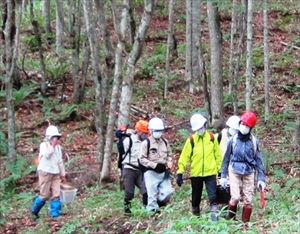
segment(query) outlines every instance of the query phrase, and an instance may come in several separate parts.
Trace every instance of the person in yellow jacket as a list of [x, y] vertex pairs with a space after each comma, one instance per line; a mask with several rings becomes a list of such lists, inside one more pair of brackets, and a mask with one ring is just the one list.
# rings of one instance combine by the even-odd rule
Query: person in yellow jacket
[[203, 187], [203, 182], [205, 184], [210, 203], [211, 217], [214, 222], [218, 220], [217, 214], [218, 208], [216, 198], [216, 192], [217, 186], [216, 177], [221, 167], [221, 151], [217, 139], [206, 130], [207, 126], [207, 119], [200, 114], [195, 114], [190, 118], [191, 128], [195, 133], [187, 139], [184, 146], [179, 159], [178, 164], [177, 178], [176, 181], [179, 187], [183, 182], [183, 174], [188, 164], [190, 165], [190, 174], [192, 189], [192, 214], [199, 216], [200, 214], [200, 205]]

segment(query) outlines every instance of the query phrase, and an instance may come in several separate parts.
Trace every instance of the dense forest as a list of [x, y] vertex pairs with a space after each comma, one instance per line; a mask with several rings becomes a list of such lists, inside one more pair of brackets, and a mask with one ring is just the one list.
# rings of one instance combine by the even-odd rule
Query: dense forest
[[[201, 218], [191, 215], [190, 206], [191, 188], [187, 179], [180, 189], [176, 184], [177, 162], [185, 141], [191, 133], [190, 119], [193, 114], [200, 113], [208, 120], [209, 131], [217, 134], [230, 116], [252, 111], [257, 115], [257, 123], [253, 131], [259, 140], [266, 172], [266, 208], [260, 208], [258, 191], [254, 197], [254, 207], [247, 233], [300, 233], [300, 185], [300, 2], [296, 0], [201, 0], [0, 0], [0, 171], [0, 233], [239, 233], [243, 224], [238, 213], [237, 220], [225, 220], [226, 208], [220, 209], [218, 223], [210, 221], [206, 192], [201, 205]], [[115, 133], [118, 128], [125, 125], [131, 129], [138, 120], [148, 120], [157, 116], [164, 120], [166, 137], [172, 149], [172, 165], [171, 172], [172, 184], [175, 190], [170, 202], [159, 214], [150, 215], [143, 206], [138, 192], [133, 201], [130, 216], [123, 213], [123, 192], [119, 185], [120, 177], [117, 165], [118, 154]], [[61, 134], [60, 143], [62, 147], [67, 181], [78, 190], [74, 203], [64, 204], [61, 219], [54, 220], [49, 217], [47, 208], [42, 210], [38, 222], [30, 217], [30, 206], [38, 190], [38, 183], [36, 159], [49, 124], [57, 126]]]

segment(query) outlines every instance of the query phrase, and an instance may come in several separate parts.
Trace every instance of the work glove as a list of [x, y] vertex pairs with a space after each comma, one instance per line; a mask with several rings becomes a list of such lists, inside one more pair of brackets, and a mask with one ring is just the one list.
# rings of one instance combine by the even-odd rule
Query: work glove
[[162, 173], [166, 171], [166, 167], [165, 164], [158, 163], [155, 168], [155, 170], [154, 168], [155, 172], [160, 173]]
[[263, 191], [263, 189], [264, 191], [266, 187], [266, 183], [262, 181], [258, 181], [257, 185], [258, 189]]
[[177, 185], [178, 185], [180, 188], [183, 183], [183, 175], [182, 174], [178, 174], [176, 180]]
[[228, 182], [227, 178], [221, 178], [219, 182], [220, 182], [221, 187], [226, 188], [228, 184]]

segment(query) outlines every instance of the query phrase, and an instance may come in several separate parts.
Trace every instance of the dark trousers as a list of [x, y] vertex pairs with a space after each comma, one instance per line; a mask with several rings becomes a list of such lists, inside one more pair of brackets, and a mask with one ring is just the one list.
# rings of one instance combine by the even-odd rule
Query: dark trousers
[[125, 195], [124, 199], [125, 203], [129, 203], [134, 197], [135, 187], [136, 186], [140, 189], [140, 193], [143, 195], [147, 193], [143, 177], [143, 173], [139, 170], [130, 169], [128, 168], [124, 168], [123, 171], [123, 177], [124, 185]]
[[203, 185], [205, 183], [206, 188], [208, 195], [210, 203], [210, 205], [215, 205], [217, 204], [216, 199], [216, 191], [217, 189], [216, 176], [214, 175], [210, 176], [204, 177], [191, 177], [192, 193], [192, 207], [199, 207], [200, 205], [202, 195]]

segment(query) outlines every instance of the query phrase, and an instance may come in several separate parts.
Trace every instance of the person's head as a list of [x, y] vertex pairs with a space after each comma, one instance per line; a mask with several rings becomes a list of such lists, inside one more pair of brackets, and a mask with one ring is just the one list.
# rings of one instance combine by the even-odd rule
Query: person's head
[[149, 133], [148, 125], [149, 125], [148, 121], [144, 120], [138, 120], [140, 121], [136, 122], [135, 126], [135, 130], [137, 134], [138, 134], [140, 139], [142, 140], [146, 139]]
[[45, 138], [51, 142], [52, 141], [56, 141], [60, 139], [61, 135], [57, 127], [53, 125], [50, 125], [46, 130], [45, 136], [47, 137]]
[[163, 119], [157, 118], [159, 117], [155, 117], [153, 118], [149, 121], [149, 125], [148, 127], [152, 136], [156, 139], [157, 139], [161, 138], [163, 134], [165, 129], [164, 124], [162, 120]]
[[200, 114], [196, 114], [192, 115], [192, 116], [190, 120], [191, 127], [193, 131], [198, 133], [201, 137], [204, 134], [207, 127], [207, 119]]
[[228, 127], [228, 131], [229, 135], [233, 136], [234, 135], [239, 131], [240, 121], [240, 117], [235, 115], [234, 115], [230, 117], [229, 117], [227, 121], [226, 122], [226, 126]]
[[252, 128], [256, 125], [257, 118], [256, 115], [252, 112], [245, 112], [241, 117], [240, 119], [240, 123], [239, 130], [241, 134], [246, 135], [250, 133]]

